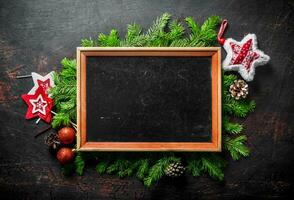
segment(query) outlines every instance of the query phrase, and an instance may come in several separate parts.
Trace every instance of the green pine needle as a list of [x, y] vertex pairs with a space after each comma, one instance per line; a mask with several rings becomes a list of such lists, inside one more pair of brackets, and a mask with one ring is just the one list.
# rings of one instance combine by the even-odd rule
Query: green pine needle
[[68, 113], [60, 112], [57, 113], [57, 114], [53, 116], [52, 124], [51, 122], [53, 128], [57, 128], [61, 126], [69, 126], [70, 124], [70, 117]]
[[106, 160], [107, 161], [103, 160], [99, 162], [96, 166], [96, 170], [98, 174], [101, 174], [105, 173], [108, 167], [109, 162]]
[[133, 39], [141, 34], [142, 28], [138, 25], [134, 23], [135, 24], [130, 24], [128, 25], [126, 39], [129, 41], [133, 40]]
[[217, 26], [220, 24], [221, 20], [222, 19], [218, 16], [212, 16], [210, 17], [205, 21], [201, 27], [201, 31], [211, 31], [211, 30], [215, 31]]
[[84, 47], [94, 47], [96, 45], [94, 39], [93, 41], [90, 37], [89, 39], [82, 39], [81, 42], [81, 46]]
[[77, 174], [81, 176], [83, 173], [85, 165], [85, 162], [82, 156], [82, 153], [81, 152], [77, 152], [77, 154], [75, 158], [75, 169]]
[[114, 29], [112, 29], [109, 34], [110, 35], [106, 35], [102, 33], [99, 34], [98, 38], [98, 42], [99, 46], [106, 47], [116, 47], [120, 45], [120, 40], [118, 36], [118, 31]]
[[148, 175], [144, 180], [144, 185], [148, 187], [149, 187], [159, 180], [164, 174], [165, 173], [164, 171], [168, 165], [174, 162], [180, 162], [180, 158], [174, 157], [175, 156], [171, 156], [169, 157], [164, 157], [158, 160], [150, 169]]
[[192, 17], [186, 17], [185, 20], [187, 24], [187, 25], [189, 28], [191, 32], [190, 38], [191, 37], [197, 37], [199, 34], [201, 30], [200, 29], [198, 25], [194, 20]]
[[200, 176], [202, 174], [203, 170], [203, 166], [200, 158], [198, 157], [190, 157], [192, 158], [188, 159], [186, 168], [187, 172], [192, 174], [194, 176]]
[[223, 117], [223, 127], [225, 131], [225, 132], [233, 134], [237, 134], [241, 132], [243, 130], [243, 126], [241, 124], [229, 122], [229, 121], [228, 117], [224, 116], [226, 117]]
[[208, 154], [204, 154], [201, 158], [202, 163], [203, 167], [203, 170], [208, 172], [211, 177], [221, 181], [224, 179], [224, 174], [222, 169], [226, 164], [226, 163], [223, 159], [223, 158], [215, 154], [209, 153], [211, 154], [206, 153]]
[[239, 160], [242, 156], [245, 157], [249, 156], [250, 152], [248, 148], [248, 147], [245, 146], [244, 143], [247, 139], [248, 138], [244, 135], [242, 135], [235, 138], [231, 138], [227, 136], [224, 137], [224, 148], [228, 150], [230, 154], [234, 161], [235, 160]]
[[232, 74], [228, 75], [223, 75], [223, 90], [228, 91], [230, 86], [230, 84], [231, 86], [236, 79], [237, 81], [237, 76]]
[[136, 176], [141, 180], [143, 180], [145, 178], [149, 171], [149, 164], [150, 160], [148, 159], [143, 159], [139, 161], [141, 162], [140, 163], [137, 170]]
[[255, 101], [240, 100], [236, 100], [230, 96], [224, 91], [223, 103], [223, 112], [229, 114], [239, 117], [245, 117], [251, 112], [253, 112], [256, 106], [256, 105]]

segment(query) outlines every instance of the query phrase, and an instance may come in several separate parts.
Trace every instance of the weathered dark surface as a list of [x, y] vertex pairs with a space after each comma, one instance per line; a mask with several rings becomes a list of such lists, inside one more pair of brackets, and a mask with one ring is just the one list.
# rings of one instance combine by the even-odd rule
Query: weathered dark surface
[[[258, 1], [254, 0], [242, 1], [233, 0], [229, 1], [136, 1], [82, 1], [34, 1], [30, 0], [16, 1], [7, 1], [1, 0], [0, 7], [0, 113], [0, 184], [1, 198], [5, 195], [7, 199], [152, 199], [215, 199], [219, 198], [234, 199], [247, 199], [254, 196], [261, 198], [284, 198], [293, 193], [294, 135], [294, 102], [294, 91], [293, 87], [294, 75], [294, 53], [293, 42], [294, 30], [293, 1]], [[152, 189], [145, 189], [140, 181], [133, 178], [121, 179], [110, 176], [100, 176], [96, 174], [93, 168], [87, 168], [85, 175], [81, 177], [75, 176], [66, 178], [61, 175], [57, 161], [49, 155], [41, 137], [37, 139], [33, 138], [34, 134], [45, 125], [36, 126], [34, 121], [26, 121], [24, 117], [26, 108], [19, 95], [28, 92], [32, 85], [31, 79], [16, 80], [12, 77], [16, 74], [27, 74], [33, 71], [44, 74], [52, 70], [60, 70], [59, 62], [64, 56], [75, 57], [75, 47], [79, 45], [79, 39], [90, 36], [96, 37], [97, 32], [108, 32], [111, 28], [117, 27], [123, 35], [126, 29], [126, 24], [135, 21], [145, 27], [149, 27], [152, 21], [164, 12], [169, 12], [178, 17], [193, 16], [196, 20], [201, 22], [210, 15], [216, 14], [229, 19], [230, 27], [225, 35], [239, 40], [247, 33], [253, 32], [257, 34], [260, 48], [272, 57], [270, 63], [257, 69], [255, 79], [250, 85], [250, 96], [257, 101], [257, 110], [242, 122], [246, 128], [245, 132], [248, 136], [249, 146], [252, 151], [251, 156], [238, 162], [231, 161], [226, 169], [226, 180], [222, 183], [216, 182], [207, 177], [195, 178], [188, 176], [178, 181], [163, 180]]]
[[207, 57], [100, 57], [87, 57], [86, 77], [87, 97], [86, 96], [87, 108], [87, 141], [151, 142], [211, 142], [211, 110], [212, 106], [211, 93], [211, 58]]

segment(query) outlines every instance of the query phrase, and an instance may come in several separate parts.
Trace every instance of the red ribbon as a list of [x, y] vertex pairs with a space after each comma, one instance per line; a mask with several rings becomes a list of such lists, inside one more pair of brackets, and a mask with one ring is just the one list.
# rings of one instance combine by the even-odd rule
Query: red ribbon
[[221, 45], [223, 45], [225, 41], [225, 38], [222, 37], [224, 33], [224, 31], [225, 31], [228, 24], [228, 21], [225, 19], [224, 19], [221, 24], [217, 37], [218, 41]]

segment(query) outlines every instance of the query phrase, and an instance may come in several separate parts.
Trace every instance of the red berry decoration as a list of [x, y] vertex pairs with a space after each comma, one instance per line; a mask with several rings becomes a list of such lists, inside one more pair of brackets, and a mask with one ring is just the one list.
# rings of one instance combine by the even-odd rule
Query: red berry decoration
[[57, 153], [57, 157], [58, 161], [62, 164], [64, 164], [68, 163], [72, 161], [74, 157], [74, 151], [73, 153], [72, 149], [65, 147], [61, 148]]
[[73, 128], [69, 127], [65, 127], [63, 128], [58, 131], [58, 135], [59, 139], [62, 144], [69, 144], [73, 143], [73, 142], [75, 139], [75, 130]]

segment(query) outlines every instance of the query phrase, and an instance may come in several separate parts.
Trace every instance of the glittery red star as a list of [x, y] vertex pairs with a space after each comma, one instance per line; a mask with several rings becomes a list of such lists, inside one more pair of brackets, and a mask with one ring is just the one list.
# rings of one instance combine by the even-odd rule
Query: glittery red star
[[31, 94], [23, 94], [22, 97], [28, 106], [28, 109], [26, 115], [26, 119], [30, 119], [32, 118], [39, 117], [48, 123], [50, 123], [52, 118], [51, 111], [51, 110], [53, 106], [53, 99], [49, 98], [47, 94], [46, 94], [44, 90], [41, 86], [36, 90], [35, 94], [29, 95]]

